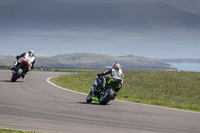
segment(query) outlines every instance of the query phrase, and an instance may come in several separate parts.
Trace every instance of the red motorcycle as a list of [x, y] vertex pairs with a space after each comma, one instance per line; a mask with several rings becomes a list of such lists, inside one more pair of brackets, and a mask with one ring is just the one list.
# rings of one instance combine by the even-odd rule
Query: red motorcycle
[[14, 62], [16, 63], [14, 63], [16, 67], [13, 68], [12, 73], [11, 81], [14, 82], [18, 79], [22, 77], [24, 77], [24, 76], [28, 71], [29, 66], [30, 68], [30, 63], [29, 65], [30, 60], [28, 59], [22, 58], [24, 59], [20, 59], [16, 61]]

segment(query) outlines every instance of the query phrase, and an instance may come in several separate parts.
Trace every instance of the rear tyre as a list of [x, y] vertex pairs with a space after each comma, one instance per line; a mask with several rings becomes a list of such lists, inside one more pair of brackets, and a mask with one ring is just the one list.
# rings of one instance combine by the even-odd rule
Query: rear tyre
[[99, 102], [101, 105], [105, 105], [111, 100], [113, 100], [114, 96], [114, 92], [112, 88], [108, 88], [110, 89], [107, 89], [103, 95], [101, 95]]

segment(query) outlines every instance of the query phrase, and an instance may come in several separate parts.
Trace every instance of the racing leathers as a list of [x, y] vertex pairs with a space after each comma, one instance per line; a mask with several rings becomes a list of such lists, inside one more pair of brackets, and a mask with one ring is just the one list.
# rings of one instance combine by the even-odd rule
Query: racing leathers
[[[124, 75], [121, 68], [112, 68], [104, 72], [97, 74], [97, 76], [105, 76], [105, 82], [103, 79], [101, 87], [103, 88], [109, 85], [110, 84], [114, 85], [116, 86], [115, 93], [115, 97], [118, 93], [118, 92], [122, 87]], [[107, 76], [104, 75], [109, 75], [107, 74], [111, 74], [111, 77]], [[95, 86], [95, 91], [97, 91], [96, 88]]]
[[30, 72], [34, 67], [35, 63], [35, 57], [34, 56], [30, 56], [28, 52], [26, 53], [22, 53], [21, 55], [17, 55], [16, 57], [17, 61], [14, 63], [14, 67], [10, 69], [13, 70], [15, 69], [13, 68], [16, 68], [19, 64], [20, 66], [21, 61], [18, 59], [22, 58], [22, 59], [27, 61], [30, 65], [29, 66], [26, 70], [24, 70], [22, 77], [23, 78], [24, 78], [26, 74]]
[[28, 71], [32, 70], [34, 68], [35, 62], [35, 57], [30, 57], [28, 53], [22, 53], [21, 55], [17, 55], [16, 58], [18, 60], [23, 57], [26, 59], [27, 57], [30, 61], [30, 65], [31, 64], [29, 68], [28, 67]]

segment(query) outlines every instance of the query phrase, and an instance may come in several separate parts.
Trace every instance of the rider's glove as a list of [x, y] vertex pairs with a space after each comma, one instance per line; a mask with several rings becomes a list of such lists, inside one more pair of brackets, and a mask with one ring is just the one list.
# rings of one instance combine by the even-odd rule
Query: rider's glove
[[17, 54], [16, 59], [19, 59], [21, 57], [18, 55]]
[[104, 74], [101, 73], [97, 74], [97, 77], [100, 78], [100, 76], [104, 76], [102, 75]]
[[102, 74], [97, 74], [98, 77], [102, 76], [100, 75]]

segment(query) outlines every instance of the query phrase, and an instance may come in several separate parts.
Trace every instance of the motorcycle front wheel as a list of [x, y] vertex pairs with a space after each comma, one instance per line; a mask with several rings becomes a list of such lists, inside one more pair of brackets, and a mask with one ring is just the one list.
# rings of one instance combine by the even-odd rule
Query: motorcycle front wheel
[[23, 72], [23, 71], [20, 67], [17, 71], [16, 69], [12, 76], [11, 81], [14, 82], [19, 78], [20, 78]]
[[92, 101], [92, 89], [86, 98], [86, 102], [88, 103], [91, 103]]

